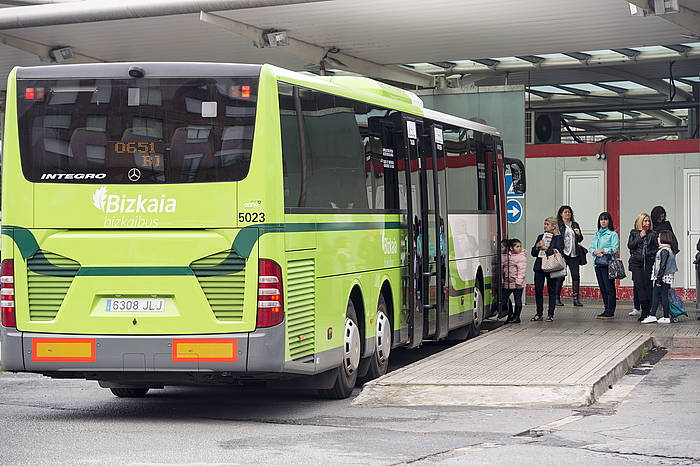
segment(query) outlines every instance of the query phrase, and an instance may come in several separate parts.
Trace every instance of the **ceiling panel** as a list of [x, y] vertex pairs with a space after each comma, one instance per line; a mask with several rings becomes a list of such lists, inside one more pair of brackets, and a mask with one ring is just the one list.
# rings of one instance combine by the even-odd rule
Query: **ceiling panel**
[[[624, 0], [502, 0], [498, 2], [439, 0], [334, 0], [326, 2], [223, 12], [225, 16], [257, 27], [287, 30], [290, 36], [326, 47], [339, 47], [342, 52], [384, 64], [394, 64], [522, 55], [679, 43], [689, 41], [680, 35], [684, 30], [658, 17], [632, 17]], [[248, 40], [199, 21], [196, 14], [187, 15], [20, 29], [1, 32], [53, 46], [67, 45], [82, 53], [109, 61], [150, 60], [185, 61], [218, 61], [268, 63], [299, 70], [310, 64], [286, 53], [284, 49], [256, 49]], [[4, 79], [11, 66], [41, 64], [35, 56], [0, 45], [0, 78]]]

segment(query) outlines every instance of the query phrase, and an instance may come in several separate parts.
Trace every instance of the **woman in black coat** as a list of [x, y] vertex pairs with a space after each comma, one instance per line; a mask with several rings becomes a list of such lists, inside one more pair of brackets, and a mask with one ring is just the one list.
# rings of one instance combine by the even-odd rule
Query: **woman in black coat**
[[[558, 227], [564, 243], [563, 254], [567, 265], [571, 273], [573, 304], [575, 306], [583, 306], [579, 299], [580, 279], [579, 267], [586, 264], [586, 255], [579, 243], [584, 239], [579, 225], [574, 219], [573, 209], [569, 205], [564, 205], [559, 208], [557, 215]], [[565, 277], [562, 277], [559, 281], [557, 297], [557, 305], [562, 307], [561, 296], [561, 291]]]
[[678, 254], [679, 250], [678, 245], [678, 241], [673, 230], [670, 222], [666, 218], [667, 214], [663, 206], [655, 206], [651, 212], [652, 229], [659, 235], [662, 231], [670, 231], [673, 239], [671, 244], [671, 248], [674, 254]]
[[[561, 254], [563, 253], [564, 243], [559, 231], [556, 217], [550, 217], [544, 220], [544, 233], [538, 236], [531, 252], [532, 256], [536, 258], [533, 269], [534, 273], [535, 288], [536, 314], [531, 320], [534, 321], [539, 321], [543, 320], [543, 302], [544, 284], [546, 280], [548, 291], [548, 316], [545, 320], [549, 322], [553, 321], [559, 283], [559, 279], [550, 277], [550, 273], [542, 271], [542, 260], [543, 256], [550, 256], [557, 251]], [[549, 242], [543, 239], [546, 235], [550, 238]]]
[[[638, 299], [641, 310], [641, 315], [638, 320], [642, 320], [648, 316], [650, 311], [653, 287], [651, 279], [651, 275], [656, 253], [658, 249], [658, 233], [652, 229], [652, 224], [650, 216], [646, 213], [642, 213], [637, 217], [634, 227], [630, 232], [628, 243], [628, 248], [630, 252], [629, 267], [634, 285], [634, 291], [635, 295]], [[635, 309], [628, 315], [635, 316], [639, 315]]]

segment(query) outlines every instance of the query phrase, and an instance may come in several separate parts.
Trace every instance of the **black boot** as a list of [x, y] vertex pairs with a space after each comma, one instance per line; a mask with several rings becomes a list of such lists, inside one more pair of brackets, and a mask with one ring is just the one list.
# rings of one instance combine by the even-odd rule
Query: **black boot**
[[580, 284], [580, 280], [573, 280], [572, 283], [573, 305], [577, 307], [581, 307], [584, 305], [580, 302], [579, 298]]

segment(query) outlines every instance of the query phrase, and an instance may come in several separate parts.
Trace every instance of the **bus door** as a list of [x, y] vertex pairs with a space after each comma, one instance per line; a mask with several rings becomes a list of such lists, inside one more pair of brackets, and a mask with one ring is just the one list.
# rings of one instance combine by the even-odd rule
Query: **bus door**
[[438, 170], [438, 141], [442, 140], [442, 128], [437, 137], [433, 125], [424, 127], [423, 123], [409, 118], [405, 119], [406, 136], [407, 178], [408, 192], [415, 190], [418, 194], [417, 199], [407, 196], [409, 216], [411, 220], [409, 252], [409, 284], [410, 288], [409, 299], [409, 347], [419, 347], [424, 338], [432, 334], [441, 339], [447, 332], [447, 310], [444, 290], [446, 282], [444, 275], [447, 254], [446, 226], [441, 214], [440, 201], [446, 199], [444, 191], [445, 187], [444, 153], [441, 142], [439, 151], [442, 155], [442, 170]]
[[428, 247], [431, 253], [427, 262], [429, 267], [425, 274], [425, 280], [430, 291], [427, 302], [423, 304], [428, 318], [428, 331], [437, 341], [447, 336], [449, 328], [448, 296], [447, 287], [449, 281], [447, 276], [449, 252], [449, 244], [447, 237], [448, 227], [447, 223], [446, 162], [442, 126], [434, 123], [425, 127], [425, 143], [421, 145], [425, 162], [421, 164], [426, 179], [427, 223], [430, 227], [429, 242]]

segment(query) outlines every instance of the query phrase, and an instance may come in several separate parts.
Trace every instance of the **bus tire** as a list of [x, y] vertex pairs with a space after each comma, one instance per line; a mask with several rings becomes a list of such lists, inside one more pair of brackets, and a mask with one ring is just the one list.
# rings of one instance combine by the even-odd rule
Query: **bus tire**
[[485, 309], [484, 308], [484, 302], [483, 285], [480, 278], [477, 278], [473, 295], [474, 302], [473, 313], [473, 320], [469, 327], [469, 337], [472, 338], [480, 335], [481, 324], [483, 323]]
[[343, 333], [343, 345], [342, 349], [343, 357], [342, 363], [336, 370], [336, 379], [332, 388], [318, 391], [320, 395], [325, 398], [332, 399], [344, 399], [351, 395], [357, 380], [361, 351], [361, 336], [353, 301], [349, 299], [346, 311], [345, 323]]
[[132, 398], [136, 398], [145, 397], [150, 389], [148, 388], [110, 388], [110, 390], [115, 396], [119, 397]]
[[375, 379], [387, 373], [388, 361], [392, 344], [392, 327], [388, 309], [384, 296], [380, 295], [379, 301], [377, 306], [375, 344], [375, 350], [369, 358], [369, 365], [366, 376], [362, 377], [363, 382]]

